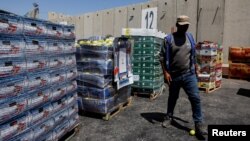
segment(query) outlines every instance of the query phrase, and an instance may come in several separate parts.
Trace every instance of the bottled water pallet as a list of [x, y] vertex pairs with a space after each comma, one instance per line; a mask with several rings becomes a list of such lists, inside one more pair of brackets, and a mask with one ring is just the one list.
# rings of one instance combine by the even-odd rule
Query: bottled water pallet
[[207, 88], [205, 87], [199, 87], [199, 90], [204, 92], [207, 93], [211, 93], [221, 88], [221, 85], [219, 85], [219, 86]]
[[79, 133], [81, 126], [81, 124], [79, 123], [77, 124], [73, 127], [66, 133], [64, 133], [66, 134], [62, 136], [58, 141], [70, 141], [73, 137]]
[[162, 85], [158, 90], [146, 89], [145, 89], [142, 91], [138, 90], [141, 88], [137, 88], [137, 90], [133, 90], [133, 95], [136, 96], [145, 96], [149, 97], [150, 100], [154, 100], [155, 99], [163, 93], [166, 88], [165, 85]]
[[124, 102], [120, 103], [112, 108], [113, 109], [108, 110], [108, 112], [106, 113], [98, 113], [89, 111], [81, 110], [79, 111], [80, 115], [82, 115], [97, 118], [95, 117], [100, 117], [104, 120], [107, 121], [111, 119], [116, 115], [125, 109], [129, 106], [131, 105], [132, 101], [132, 96], [131, 96]]

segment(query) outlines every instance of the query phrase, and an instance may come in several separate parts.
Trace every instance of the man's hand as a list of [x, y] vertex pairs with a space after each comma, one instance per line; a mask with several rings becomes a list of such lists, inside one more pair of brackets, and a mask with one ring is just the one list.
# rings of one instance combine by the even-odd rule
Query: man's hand
[[165, 80], [166, 81], [169, 86], [171, 84], [169, 83], [173, 80], [172, 79], [169, 73], [168, 72], [164, 72], [164, 76]]

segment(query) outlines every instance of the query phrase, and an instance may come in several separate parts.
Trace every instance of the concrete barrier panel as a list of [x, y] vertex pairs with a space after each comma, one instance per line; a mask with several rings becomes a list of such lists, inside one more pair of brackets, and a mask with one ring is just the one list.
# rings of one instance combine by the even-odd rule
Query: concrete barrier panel
[[84, 38], [89, 38], [87, 37], [93, 36], [93, 15], [94, 17], [93, 13], [86, 13], [88, 14], [84, 14]]
[[199, 4], [198, 13], [198, 24], [197, 37], [197, 41], [202, 41], [206, 40], [215, 42], [222, 43], [223, 32], [224, 20], [224, 0], [209, 0], [211, 1], [204, 0], [200, 0]]
[[192, 33], [195, 39], [196, 37], [197, 21], [197, 13], [198, 1], [196, 0], [176, 0], [177, 4], [177, 16], [182, 15], [186, 15], [190, 17], [190, 20], [191, 24], [188, 31]]
[[115, 10], [115, 14], [114, 29], [114, 36], [116, 37], [121, 36], [122, 30], [122, 28], [127, 28], [128, 26], [127, 20], [128, 14], [127, 7], [118, 7], [120, 8], [116, 8]]
[[76, 16], [72, 18], [75, 19], [75, 29], [76, 39], [80, 39], [84, 38], [84, 17], [85, 19], [84, 15], [80, 15], [82, 16]]
[[112, 9], [108, 9], [110, 10], [106, 10], [102, 11], [102, 36], [110, 35], [114, 36], [114, 11], [116, 10]]
[[250, 11], [249, 9], [250, 5], [250, 1], [248, 0], [236, 0], [238, 1], [232, 0], [225, 0], [225, 11], [224, 30], [223, 42], [224, 48], [224, 62], [227, 62], [228, 58], [228, 47], [231, 46], [250, 46], [250, 27], [249, 29], [250, 21]]
[[102, 34], [102, 12], [100, 11], [93, 13], [93, 35], [96, 36], [101, 36]]
[[141, 8], [141, 4], [136, 4], [138, 5], [132, 5], [128, 6], [128, 27], [131, 28], [140, 28], [141, 26], [141, 12], [142, 14]]
[[175, 28], [176, 18], [176, 2], [172, 0], [160, 0], [162, 1], [158, 1], [158, 17], [157, 15], [158, 20], [157, 25], [158, 23], [158, 30], [169, 34], [170, 32], [171, 34], [171, 29]]

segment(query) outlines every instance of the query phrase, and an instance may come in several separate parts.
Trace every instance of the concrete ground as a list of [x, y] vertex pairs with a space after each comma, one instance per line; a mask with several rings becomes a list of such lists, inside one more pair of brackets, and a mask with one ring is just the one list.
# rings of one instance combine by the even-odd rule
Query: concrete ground
[[[109, 121], [105, 121], [101, 119], [89, 117], [81, 116], [81, 122], [82, 126], [79, 133], [70, 140], [73, 141], [167, 141], [165, 140], [174, 141], [192, 141], [198, 139], [194, 136], [190, 136], [186, 130], [188, 128], [193, 128], [191, 106], [184, 92], [181, 91], [179, 99], [175, 109], [176, 122], [170, 128], [162, 128], [161, 123], [163, 116], [166, 111], [167, 106], [168, 90], [165, 93], [153, 101], [151, 101], [147, 98], [135, 97], [133, 99], [132, 105], [114, 117]], [[200, 93], [202, 100], [202, 111], [203, 111], [206, 124], [250, 124], [250, 82], [241, 80], [223, 79], [222, 88], [210, 94]]]

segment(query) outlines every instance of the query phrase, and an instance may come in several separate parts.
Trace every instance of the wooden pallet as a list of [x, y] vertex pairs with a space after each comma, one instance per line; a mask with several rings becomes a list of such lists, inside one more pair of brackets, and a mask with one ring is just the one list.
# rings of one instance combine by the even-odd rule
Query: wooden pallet
[[105, 115], [101, 118], [104, 120], [108, 121], [109, 120], [120, 112], [125, 109], [129, 106], [131, 105], [132, 101], [132, 97], [129, 97], [126, 102], [121, 103], [113, 108], [111, 111], [111, 112], [104, 114]]
[[133, 95], [136, 96], [149, 96], [150, 100], [154, 100], [155, 99], [160, 95], [162, 94], [165, 89], [165, 88], [164, 84], [160, 89], [160, 91], [157, 91], [150, 94], [151, 93], [137, 92], [133, 92]]
[[65, 134], [65, 135], [61, 137], [58, 141], [68, 141], [74, 137], [77, 133], [79, 133], [81, 125], [79, 122], [77, 125], [76, 125], [72, 128], [66, 133]]
[[211, 93], [221, 88], [221, 84], [220, 86], [209, 88], [199, 87], [199, 90], [204, 91], [206, 93]]

